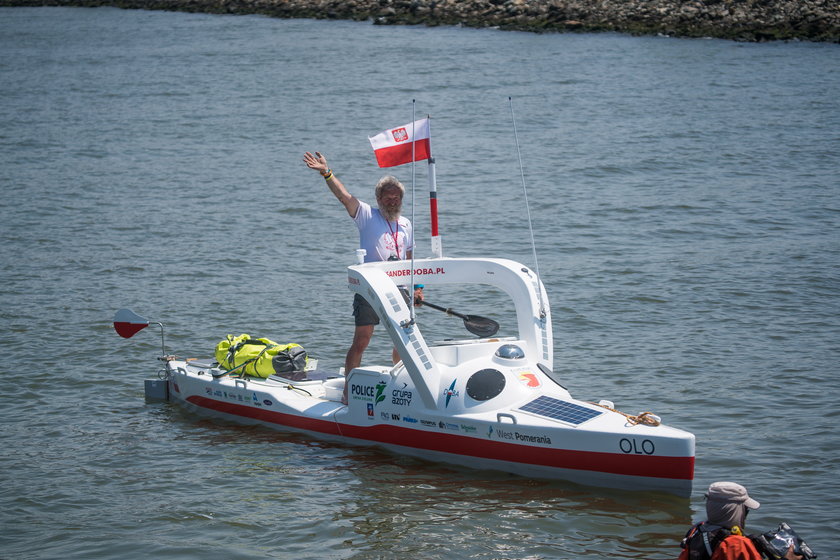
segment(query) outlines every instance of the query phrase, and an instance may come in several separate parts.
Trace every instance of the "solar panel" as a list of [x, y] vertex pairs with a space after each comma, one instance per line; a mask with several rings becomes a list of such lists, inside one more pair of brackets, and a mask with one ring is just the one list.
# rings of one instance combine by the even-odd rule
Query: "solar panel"
[[602, 411], [595, 410], [569, 402], [560, 400], [546, 396], [541, 396], [521, 407], [520, 410], [526, 412], [576, 425], [583, 423], [600, 415]]

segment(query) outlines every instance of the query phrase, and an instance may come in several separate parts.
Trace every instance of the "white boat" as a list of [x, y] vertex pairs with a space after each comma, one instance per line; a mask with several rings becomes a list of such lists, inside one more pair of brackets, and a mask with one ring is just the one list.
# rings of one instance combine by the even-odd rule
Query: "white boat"
[[[483, 469], [492, 469], [530, 477], [567, 480], [588, 485], [640, 490], [657, 490], [690, 496], [694, 467], [695, 439], [691, 433], [663, 425], [658, 418], [646, 413], [635, 417], [617, 412], [608, 400], [597, 404], [574, 399], [554, 378], [551, 316], [544, 286], [533, 271], [518, 262], [500, 259], [439, 257], [412, 261], [404, 261], [357, 264], [348, 267], [348, 287], [371, 302], [388, 334], [401, 358], [399, 364], [357, 367], [346, 376], [315, 370], [298, 379], [274, 375], [264, 379], [227, 374], [210, 360], [204, 362], [168, 357], [162, 380], [147, 380], [147, 396], [167, 398], [199, 413], [354, 444], [375, 444], [397, 453]], [[425, 338], [410, 306], [403, 300], [398, 284], [423, 283], [433, 295], [436, 284], [490, 285], [509, 295], [515, 308], [517, 335], [431, 342]], [[345, 380], [348, 385], [349, 404], [341, 404]], [[122, 309], [115, 321], [125, 323], [128, 311]]]

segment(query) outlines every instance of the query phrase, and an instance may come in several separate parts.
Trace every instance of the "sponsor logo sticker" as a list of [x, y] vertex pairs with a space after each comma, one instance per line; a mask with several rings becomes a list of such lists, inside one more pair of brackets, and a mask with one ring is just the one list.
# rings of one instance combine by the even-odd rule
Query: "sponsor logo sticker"
[[[423, 275], [432, 275], [445, 274], [445, 267], [438, 267], [434, 268], [414, 268], [414, 275], [418, 276]], [[404, 277], [411, 276], [412, 274], [411, 268], [404, 268], [400, 269], [392, 270], [385, 272], [390, 277]]]
[[392, 399], [391, 404], [399, 406], [410, 406], [413, 395], [411, 391], [404, 389], [393, 389], [391, 395]]
[[455, 386], [458, 379], [454, 379], [448, 389], [444, 390], [444, 394], [446, 397], [445, 403], [445, 407], [448, 407], [450, 400], [453, 396], [457, 397], [460, 394], [458, 390], [455, 390]]
[[534, 373], [528, 371], [520, 372], [516, 375], [521, 383], [528, 387], [535, 388], [540, 387], [541, 383], [537, 376]]
[[385, 397], [384, 391], [386, 386], [385, 382], [379, 381], [374, 389], [376, 389], [375, 404], [377, 404], [385, 400], [386, 396]]
[[[495, 435], [496, 439], [511, 441], [549, 445], [552, 443], [550, 437], [545, 435], [536, 435], [524, 434], [514, 430], [506, 430], [501, 428], [495, 429]], [[488, 433], [488, 437], [493, 437], [494, 431], [492, 427], [491, 427]]]
[[355, 384], [351, 384], [350, 389], [350, 393], [351, 397], [355, 400], [360, 400], [369, 401], [373, 400], [376, 395], [376, 389], [374, 386]]

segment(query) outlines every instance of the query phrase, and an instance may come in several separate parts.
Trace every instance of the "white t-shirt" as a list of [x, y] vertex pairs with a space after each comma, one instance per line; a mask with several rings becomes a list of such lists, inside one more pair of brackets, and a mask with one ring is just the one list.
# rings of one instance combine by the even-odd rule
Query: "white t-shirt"
[[411, 223], [407, 218], [400, 216], [397, 222], [387, 222], [378, 209], [360, 200], [354, 220], [359, 230], [360, 238], [360, 249], [366, 249], [365, 262], [385, 261], [394, 256], [402, 260], [407, 258], [406, 252], [413, 249], [413, 231]]

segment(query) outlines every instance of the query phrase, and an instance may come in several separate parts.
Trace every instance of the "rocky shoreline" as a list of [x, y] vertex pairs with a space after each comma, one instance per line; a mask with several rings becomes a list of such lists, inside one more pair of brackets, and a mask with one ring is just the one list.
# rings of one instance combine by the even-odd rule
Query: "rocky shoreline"
[[112, 6], [124, 8], [214, 13], [259, 14], [283, 18], [302, 18], [367, 20], [384, 25], [418, 24], [427, 25], [460, 25], [478, 28], [491, 27], [532, 32], [575, 31], [581, 32], [610, 31], [642, 35], [657, 34], [682, 37], [711, 37], [745, 41], [800, 40], [840, 43], [840, 0], [467, 0], [0, 0], [0, 6]]

